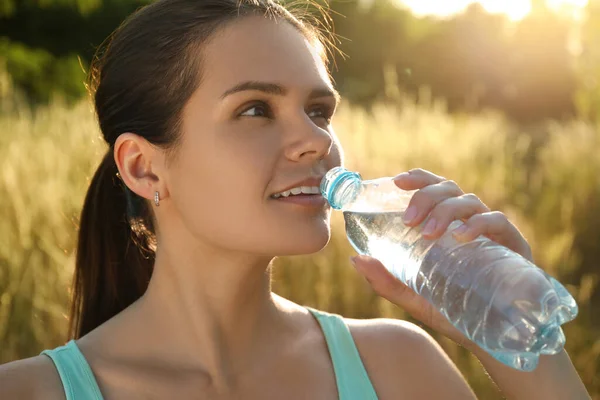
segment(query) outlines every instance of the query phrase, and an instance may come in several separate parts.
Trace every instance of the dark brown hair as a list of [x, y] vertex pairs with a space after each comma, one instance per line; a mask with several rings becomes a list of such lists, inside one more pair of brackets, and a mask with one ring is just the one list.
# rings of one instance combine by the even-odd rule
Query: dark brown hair
[[[115, 141], [121, 133], [132, 132], [165, 149], [169, 158], [176, 153], [183, 107], [202, 80], [200, 50], [215, 32], [238, 18], [255, 15], [285, 20], [304, 34], [319, 47], [325, 62], [332, 38], [325, 36], [314, 22], [318, 21], [320, 25], [330, 20], [290, 11], [271, 0], [159, 0], [139, 10], [128, 18], [99, 49], [90, 69], [88, 88], [94, 99], [95, 109], [102, 134], [109, 147], [90, 183], [81, 214], [70, 315], [70, 338], [79, 338], [120, 312], [142, 296], [152, 275], [156, 246], [153, 216], [149, 202], [130, 191], [119, 178], [113, 155]], [[320, 7], [321, 17], [326, 15]]]

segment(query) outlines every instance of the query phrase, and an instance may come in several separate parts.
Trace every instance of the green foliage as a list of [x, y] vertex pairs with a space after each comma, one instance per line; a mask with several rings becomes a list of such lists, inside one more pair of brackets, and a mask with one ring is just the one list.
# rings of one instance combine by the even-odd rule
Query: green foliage
[[35, 8], [46, 9], [54, 7], [61, 7], [73, 9], [84, 15], [88, 14], [101, 6], [103, 0], [0, 0], [0, 17], [5, 16], [13, 16], [19, 9], [28, 8]]
[[[503, 16], [487, 14], [480, 6], [474, 5], [461, 14], [449, 19], [417, 18], [393, 0], [331, 0], [330, 7], [335, 29], [340, 39], [339, 47], [349, 58], [337, 60], [338, 70], [332, 72], [340, 90], [347, 100], [366, 107], [389, 98], [386, 88], [389, 73], [394, 71], [402, 91], [415, 95], [422, 86], [430, 87], [434, 95], [445, 98], [451, 111], [477, 111], [488, 108], [503, 110], [511, 119], [527, 123], [550, 119], [572, 117], [577, 108], [587, 115], [600, 109], [598, 91], [586, 89], [599, 79], [598, 61], [585, 55], [580, 60], [567, 51], [572, 23], [552, 13], [540, 11], [518, 23], [510, 22]], [[5, 44], [0, 50], [0, 56], [8, 59], [10, 72], [16, 85], [24, 90], [33, 103], [45, 103], [57, 89], [67, 98], [82, 96], [83, 88], [78, 58], [86, 71], [96, 48], [133, 11], [153, 0], [0, 0], [0, 36]], [[596, 30], [587, 35], [591, 45], [598, 36]], [[580, 61], [581, 69], [572, 69], [572, 63]]]
[[29, 48], [19, 43], [13, 43], [5, 38], [0, 38], [0, 54], [3, 54], [6, 60], [6, 69], [14, 81], [19, 83], [20, 89], [30, 98], [47, 103], [53, 93], [58, 93], [70, 100], [80, 99], [85, 93], [84, 81], [86, 77], [78, 58], [75, 54], [57, 57], [42, 49]]
[[0, 17], [7, 16], [9, 16], [13, 14], [16, 8], [16, 4], [15, 0], [0, 0]]
[[32, 4], [37, 4], [39, 7], [44, 8], [59, 6], [60, 7], [71, 7], [77, 9], [80, 13], [84, 15], [88, 14], [92, 11], [101, 6], [102, 0], [38, 0]]
[[102, 42], [129, 14], [142, 5], [148, 4], [151, 0], [20, 0], [15, 2], [11, 0], [0, 0], [0, 62], [4, 63], [15, 84], [26, 96], [31, 104], [47, 104], [54, 94], [58, 93], [69, 102], [79, 98], [86, 94], [84, 83], [89, 66], [96, 49]]

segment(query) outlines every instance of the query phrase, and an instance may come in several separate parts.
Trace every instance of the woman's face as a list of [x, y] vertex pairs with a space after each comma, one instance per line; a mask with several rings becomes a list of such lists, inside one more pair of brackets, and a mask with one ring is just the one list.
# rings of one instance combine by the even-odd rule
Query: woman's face
[[331, 209], [320, 195], [303, 195], [274, 198], [274, 194], [299, 186], [318, 187], [320, 179], [328, 169], [341, 164], [341, 149], [329, 122], [337, 104], [337, 98], [322, 60], [311, 42], [288, 23], [257, 17], [248, 17], [232, 23], [218, 34], [202, 49], [202, 82], [184, 108], [181, 144], [176, 159], [167, 172], [169, 196], [187, 229], [197, 238], [224, 249], [270, 256], [313, 253], [325, 246], [330, 236], [329, 221]]

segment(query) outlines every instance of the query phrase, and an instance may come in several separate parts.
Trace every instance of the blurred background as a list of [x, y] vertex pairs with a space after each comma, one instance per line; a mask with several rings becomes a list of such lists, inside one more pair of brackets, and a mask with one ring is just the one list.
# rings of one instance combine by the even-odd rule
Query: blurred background
[[[506, 212], [531, 243], [537, 264], [566, 285], [581, 306], [578, 318], [564, 327], [567, 338], [566, 347], [593, 399], [600, 399], [600, 120], [600, 0], [360, 0], [343, 0], [330, 3], [340, 50], [332, 76], [345, 99], [333, 124], [346, 152], [346, 163], [368, 179], [421, 167], [457, 181], [464, 190], [476, 193], [492, 208]], [[66, 342], [66, 316], [79, 212], [89, 180], [105, 151], [83, 81], [95, 50], [126, 16], [151, 0], [0, 0], [0, 363], [33, 355]], [[274, 271], [274, 291], [297, 302], [355, 318], [386, 317], [410, 319], [401, 309], [375, 295], [350, 267], [348, 257], [354, 253], [345, 238], [342, 220], [335, 214], [332, 242], [321, 252], [308, 256], [277, 259]], [[481, 399], [501, 399], [475, 358], [462, 349], [431, 331], [456, 363]]]

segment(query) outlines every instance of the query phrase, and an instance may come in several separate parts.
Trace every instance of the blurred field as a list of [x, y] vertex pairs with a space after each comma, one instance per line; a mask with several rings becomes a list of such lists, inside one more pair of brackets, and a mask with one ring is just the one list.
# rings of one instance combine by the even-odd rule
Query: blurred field
[[[433, 101], [424, 89], [416, 99], [399, 98], [392, 104], [375, 106], [370, 112], [343, 105], [334, 124], [345, 150], [347, 166], [361, 172], [365, 178], [396, 174], [412, 167], [425, 168], [458, 182], [465, 191], [476, 192], [490, 207], [507, 213], [530, 241], [538, 264], [567, 285], [580, 303], [580, 316], [566, 327], [567, 348], [593, 399], [600, 399], [600, 338], [597, 287], [600, 276], [595, 263], [600, 252], [597, 243], [600, 238], [600, 128], [577, 121], [560, 125], [551, 123], [518, 129], [496, 114], [450, 115], [442, 102]], [[78, 215], [89, 179], [105, 149], [98, 137], [98, 129], [88, 102], [83, 101], [70, 108], [57, 99], [34, 113], [19, 103], [5, 78], [0, 84], [0, 363], [37, 354], [43, 349], [63, 344], [66, 333], [66, 311]], [[345, 239], [340, 216], [335, 215], [333, 238], [328, 247], [316, 255], [277, 259], [274, 275], [274, 291], [297, 302], [353, 317], [364, 318], [380, 316], [406, 318], [401, 309], [373, 294], [350, 267], [348, 259], [352, 252]], [[501, 399], [475, 359], [443, 338], [438, 338], [482, 399]]]

